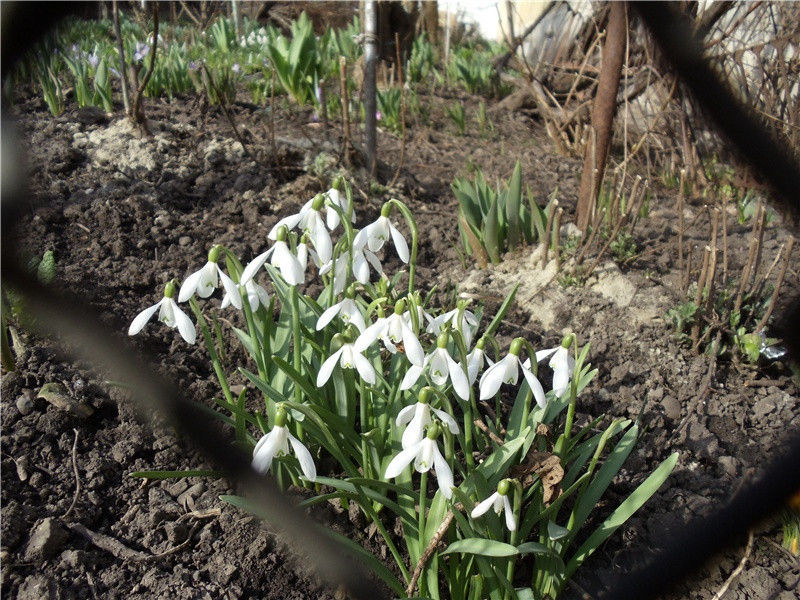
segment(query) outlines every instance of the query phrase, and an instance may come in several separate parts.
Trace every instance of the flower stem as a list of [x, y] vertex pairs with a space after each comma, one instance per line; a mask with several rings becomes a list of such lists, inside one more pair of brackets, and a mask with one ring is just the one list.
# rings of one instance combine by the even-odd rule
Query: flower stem
[[[418, 538], [420, 553], [423, 551], [426, 546], [425, 532], [427, 503], [427, 489], [428, 471], [421, 472], [420, 483], [419, 508], [418, 533]], [[420, 588], [422, 584], [422, 578], [420, 581]]]
[[[521, 485], [518, 481], [514, 481], [514, 492], [513, 511], [516, 518], [517, 528], [511, 532], [509, 543], [516, 547], [519, 535], [519, 528], [521, 524], [522, 489]], [[507, 566], [506, 573], [506, 579], [513, 585], [513, 581], [516, 562], [516, 557], [511, 557]], [[509, 590], [506, 590], [504, 596], [505, 600], [510, 598]]]
[[[302, 366], [301, 350], [302, 346], [299, 307], [299, 294], [296, 286], [291, 286], [290, 297], [292, 312], [293, 350], [293, 366], [296, 372], [300, 375]], [[302, 404], [302, 392], [298, 384], [293, 384], [294, 401], [298, 404]], [[303, 430], [302, 423], [297, 422], [297, 430], [298, 436], [302, 436]]]
[[406, 220], [411, 232], [412, 245], [409, 263], [409, 283], [408, 292], [410, 296], [414, 290], [416, 264], [418, 248], [418, 230], [417, 225], [409, 208], [402, 202], [394, 198], [388, 201], [397, 207], [403, 215]]
[[190, 306], [197, 319], [198, 324], [201, 330], [206, 348], [211, 358], [213, 367], [220, 384], [223, 394], [230, 405], [235, 409], [236, 404], [231, 393], [227, 379], [215, 348], [213, 339], [206, 320], [195, 298], [193, 296], [190, 300]]

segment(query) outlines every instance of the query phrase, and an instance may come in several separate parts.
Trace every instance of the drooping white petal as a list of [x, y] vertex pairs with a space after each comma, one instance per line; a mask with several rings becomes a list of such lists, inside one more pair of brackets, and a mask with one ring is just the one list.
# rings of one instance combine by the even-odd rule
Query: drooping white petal
[[404, 449], [395, 456], [390, 462], [386, 469], [384, 476], [385, 479], [389, 479], [394, 478], [401, 474], [406, 467], [413, 461], [420, 450], [423, 441], [421, 441], [408, 449]]
[[404, 346], [406, 355], [411, 363], [417, 365], [422, 365], [424, 362], [424, 351], [417, 337], [408, 325], [401, 319], [401, 327], [402, 339]]
[[446, 412], [440, 409], [432, 408], [434, 413], [447, 427], [450, 432], [454, 435], [460, 434], [460, 430], [458, 424], [452, 416]]
[[542, 361], [554, 354], [558, 350], [558, 346], [554, 348], [551, 348], [537, 351], [535, 354], [535, 358], [537, 363]]
[[274, 246], [257, 256], [246, 265], [242, 273], [240, 280], [240, 284], [245, 284], [254, 277], [257, 272], [262, 268], [274, 250]]
[[376, 380], [376, 374], [371, 364], [368, 359], [358, 352], [353, 352], [353, 359], [357, 370], [362, 379], [367, 383], [371, 385], [375, 384]]
[[408, 448], [416, 444], [424, 438], [424, 428], [431, 423], [429, 404], [416, 403], [414, 415], [403, 433], [401, 440], [401, 444], [403, 448]]
[[364, 249], [363, 253], [368, 263], [369, 263], [379, 276], [383, 276], [383, 270], [380, 261], [376, 255], [368, 249]]
[[418, 452], [415, 458], [414, 465], [416, 471], [420, 473], [429, 471], [434, 465], [434, 461], [436, 446], [436, 442], [426, 437], [422, 441]]
[[333, 319], [339, 312], [342, 307], [342, 302], [333, 305], [327, 309], [322, 313], [318, 319], [316, 326], [316, 330], [319, 331], [323, 329], [326, 325], [330, 323]]
[[447, 354], [446, 356], [450, 379], [456, 394], [464, 400], [469, 400], [469, 393], [470, 385], [464, 372], [463, 367]]
[[263, 436], [259, 441], [254, 448], [252, 466], [258, 472], [263, 474], [267, 472], [271, 465], [273, 458], [281, 447], [283, 441], [288, 434], [288, 430], [284, 427], [274, 427], [271, 431]]
[[251, 309], [255, 312], [258, 308], [259, 305], [269, 308], [270, 297], [265, 289], [253, 280], [246, 281], [245, 287], [248, 295], [248, 300], [251, 306]]
[[242, 309], [242, 301], [241, 296], [237, 287], [230, 277], [226, 274], [216, 265], [215, 265], [224, 289], [232, 305], [238, 309]]
[[508, 495], [504, 495], [503, 499], [505, 514], [506, 525], [509, 531], [515, 531], [517, 526], [516, 519], [512, 509]]
[[396, 425], [399, 427], [407, 424], [410, 422], [416, 411], [418, 403], [404, 407], [398, 414], [396, 420]]
[[291, 252], [285, 242], [279, 241], [273, 246], [274, 252], [272, 258], [272, 265], [280, 269], [281, 274], [285, 281], [290, 285], [301, 285], [304, 281], [304, 270], [297, 258]]
[[342, 347], [324, 361], [318, 373], [316, 383], [317, 387], [322, 387], [329, 379], [337, 362], [342, 354]]
[[309, 450], [296, 438], [292, 434], [287, 432], [289, 441], [296, 456], [300, 464], [301, 469], [306, 478], [310, 481], [314, 482], [316, 479], [316, 468]]
[[290, 215], [279, 220], [273, 227], [268, 234], [268, 239], [275, 241], [277, 238], [277, 233], [281, 226], [286, 226], [290, 230], [294, 229], [301, 221], [305, 215], [303, 211], [297, 214]]
[[135, 317], [131, 323], [128, 331], [128, 335], [131, 336], [138, 334], [142, 330], [144, 326], [152, 317], [161, 305], [164, 299], [163, 299], [142, 311]]
[[361, 333], [365, 330], [366, 326], [363, 316], [355, 301], [349, 298], [345, 298], [341, 303], [341, 308], [340, 315], [342, 319], [355, 325]]
[[178, 302], [186, 302], [194, 295], [198, 287], [200, 279], [203, 275], [202, 269], [191, 273], [183, 282], [179, 291], [178, 298]]
[[364, 330], [355, 341], [354, 346], [357, 351], [362, 352], [372, 345], [382, 333], [385, 328], [386, 322], [385, 318], [380, 318], [375, 322]]
[[452, 496], [452, 489], [454, 485], [453, 473], [448, 464], [433, 440], [431, 440], [433, 443], [433, 457], [437, 480], [440, 490], [443, 496], [449, 500]]
[[400, 259], [405, 263], [409, 263], [409, 251], [408, 246], [402, 234], [395, 226], [390, 223], [389, 226], [390, 232], [397, 252]]
[[367, 233], [367, 248], [372, 252], [378, 252], [389, 238], [389, 221], [387, 217], [380, 216], [376, 221], [366, 227]]
[[447, 358], [449, 357], [446, 349], [442, 348], [436, 348], [432, 353], [430, 361], [429, 375], [432, 381], [437, 385], [443, 385], [447, 382], [448, 368]]
[[369, 266], [365, 257], [363, 251], [355, 251], [353, 257], [353, 274], [358, 282], [364, 284], [369, 283]]
[[424, 367], [415, 365], [411, 365], [405, 375], [402, 381], [399, 390], [404, 391], [410, 389], [417, 381], [422, 373]]
[[567, 389], [569, 384], [571, 371], [565, 361], [564, 365], [560, 365], [554, 370], [553, 379], [553, 386], [552, 388], [557, 397], [561, 397]]
[[332, 241], [327, 229], [319, 212], [312, 210], [307, 219], [310, 236], [315, 249], [319, 256], [319, 258], [323, 263], [331, 260], [332, 254]]
[[511, 354], [488, 368], [481, 378], [479, 386], [480, 390], [480, 399], [485, 400], [494, 397], [499, 390], [506, 377], [506, 373], [508, 366], [508, 358], [515, 359]]
[[[330, 203], [339, 207], [346, 213], [347, 212], [345, 208], [346, 198], [343, 202], [344, 195], [340, 193], [336, 188], [331, 188], [326, 194]], [[336, 229], [340, 222], [340, 218], [338, 212], [332, 208], [328, 207], [326, 211], [326, 224], [329, 230], [332, 231]]]
[[204, 298], [210, 297], [218, 286], [218, 266], [209, 260], [200, 271], [201, 275], [197, 283], [197, 287], [196, 292], [199, 297]]
[[171, 302], [175, 321], [179, 332], [182, 338], [189, 344], [194, 344], [196, 340], [196, 329], [194, 324], [191, 320], [178, 306], [171, 298], [165, 298], [165, 305]]
[[522, 371], [527, 382], [532, 391], [537, 404], [540, 408], [544, 408], [546, 405], [546, 398], [545, 393], [541, 384], [531, 370], [523, 366]]
[[473, 519], [478, 518], [486, 513], [493, 505], [497, 497], [499, 497], [499, 492], [495, 492], [489, 496], [489, 497], [477, 504], [470, 514]]

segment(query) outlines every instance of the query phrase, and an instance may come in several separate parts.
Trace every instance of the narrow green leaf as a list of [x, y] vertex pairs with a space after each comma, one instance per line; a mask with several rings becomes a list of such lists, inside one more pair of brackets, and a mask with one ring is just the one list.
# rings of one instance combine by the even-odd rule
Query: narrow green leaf
[[491, 557], [504, 557], [517, 556], [519, 552], [517, 548], [507, 543], [481, 538], [466, 538], [452, 543], [441, 554], [465, 553]]

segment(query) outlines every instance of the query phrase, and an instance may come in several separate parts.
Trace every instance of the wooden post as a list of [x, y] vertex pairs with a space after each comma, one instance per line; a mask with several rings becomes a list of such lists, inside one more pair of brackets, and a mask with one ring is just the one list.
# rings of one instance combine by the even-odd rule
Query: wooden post
[[373, 0], [366, 0], [364, 13], [365, 41], [364, 67], [365, 73], [364, 81], [365, 131], [365, 140], [366, 166], [370, 176], [374, 176], [376, 165], [376, 155], [377, 129], [376, 112], [377, 108], [376, 99], [376, 71], [378, 38], [377, 33], [377, 2]]
[[613, 121], [624, 55], [627, 2], [611, 2], [606, 39], [603, 49], [603, 57], [593, 109], [592, 124], [596, 137], [594, 148], [596, 163], [592, 159], [592, 153], [587, 145], [579, 191], [576, 220], [577, 227], [585, 232], [588, 225], [597, 200], [597, 195], [600, 189], [611, 140]]

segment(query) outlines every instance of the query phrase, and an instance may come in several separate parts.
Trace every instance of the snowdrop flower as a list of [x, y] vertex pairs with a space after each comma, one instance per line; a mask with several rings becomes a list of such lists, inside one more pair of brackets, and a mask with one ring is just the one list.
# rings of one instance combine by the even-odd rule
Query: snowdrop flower
[[202, 298], [208, 298], [218, 286], [220, 279], [232, 305], [238, 309], [242, 309], [242, 301], [236, 285], [218, 266], [222, 246], [216, 245], [209, 251], [208, 261], [202, 268], [188, 276], [181, 286], [178, 298], [178, 302], [186, 302], [195, 294]]
[[[244, 288], [250, 308], [254, 312], [258, 309], [259, 305], [269, 308], [270, 296], [266, 290], [252, 279], [249, 279], [244, 285], [240, 284], [239, 289]], [[227, 291], [221, 303], [221, 309], [227, 308], [231, 303], [231, 296]]]
[[334, 271], [333, 280], [334, 295], [341, 294], [344, 290], [346, 284], [347, 278], [348, 261], [346, 256], [338, 256], [320, 267], [319, 272], [320, 276], [327, 274], [332, 270]]
[[454, 483], [452, 470], [439, 450], [436, 440], [440, 433], [439, 424], [435, 423], [428, 428], [426, 437], [410, 447], [399, 452], [390, 462], [386, 469], [384, 477], [388, 479], [394, 478], [401, 474], [406, 467], [413, 461], [415, 470], [421, 473], [428, 472], [431, 468], [435, 468], [439, 488], [443, 496], [449, 500], [452, 496], [452, 488]]
[[280, 219], [267, 235], [270, 240], [277, 240], [279, 232], [284, 225], [289, 230], [298, 227], [307, 233], [322, 263], [326, 263], [331, 260], [333, 245], [323, 217], [321, 211], [325, 201], [325, 195], [319, 194], [305, 204], [298, 213]]
[[386, 241], [391, 237], [398, 255], [403, 262], [409, 263], [409, 251], [408, 246], [403, 235], [388, 218], [391, 210], [391, 204], [385, 203], [381, 210], [381, 214], [377, 220], [358, 232], [354, 244], [358, 248], [366, 247], [370, 251], [374, 253], [378, 252], [383, 246]]
[[488, 362], [491, 367], [494, 363], [484, 351], [485, 339], [482, 338], [477, 341], [475, 348], [467, 355], [468, 378], [470, 385], [474, 384], [477, 378], [478, 373], [483, 369], [484, 362]]
[[518, 356], [524, 341], [520, 338], [516, 338], [512, 343], [507, 356], [497, 362], [486, 370], [480, 380], [480, 399], [485, 400], [496, 395], [503, 383], [517, 384], [520, 368], [533, 393], [538, 406], [543, 408], [546, 404], [546, 399], [544, 391], [539, 381], [530, 369], [530, 360], [523, 363]]
[[280, 270], [281, 276], [290, 285], [298, 285], [304, 283], [305, 275], [303, 266], [296, 256], [290, 251], [286, 242], [287, 228], [282, 226], [277, 232], [274, 244], [270, 249], [253, 259], [245, 268], [241, 277], [241, 282], [245, 283], [252, 278], [271, 256], [271, 265]]
[[90, 65], [94, 68], [98, 67], [99, 62], [99, 58], [97, 54], [93, 53], [92, 53], [88, 55], [88, 61]]
[[319, 318], [316, 325], [316, 330], [320, 331], [334, 319], [337, 314], [346, 323], [352, 323], [360, 332], [364, 331], [366, 327], [365, 322], [360, 310], [353, 297], [349, 296], [338, 303], [325, 310]]
[[427, 332], [436, 335], [440, 332], [441, 328], [448, 323], [462, 334], [465, 346], [469, 348], [472, 342], [473, 336], [478, 327], [478, 322], [475, 316], [471, 311], [467, 310], [462, 305], [455, 309], [439, 316], [431, 319], [427, 328]]
[[150, 50], [149, 44], [141, 42], [137, 42], [133, 56], [134, 62], [140, 62], [146, 57]]
[[358, 340], [354, 343], [347, 341], [347, 338], [339, 334], [333, 337], [331, 347], [342, 345], [324, 361], [318, 373], [316, 383], [318, 388], [324, 386], [330, 377], [338, 360], [341, 368], [355, 368], [363, 380], [370, 384], [375, 384], [376, 380], [376, 374], [374, 369], [368, 359], [362, 354], [366, 347], [360, 345]]
[[397, 427], [408, 425], [402, 434], [401, 443], [404, 450], [423, 440], [424, 436], [424, 428], [432, 424], [431, 411], [442, 421], [453, 435], [457, 435], [460, 430], [454, 418], [445, 411], [431, 407], [429, 403], [431, 389], [425, 386], [419, 393], [417, 403], [403, 408], [399, 413], [396, 419]]
[[296, 438], [291, 434], [286, 426], [287, 414], [284, 408], [280, 404], [276, 412], [274, 426], [270, 432], [262, 436], [254, 448], [252, 466], [257, 472], [264, 474], [270, 469], [273, 458], [288, 455], [290, 444], [300, 464], [302, 472], [309, 481], [316, 481], [316, 469], [311, 455], [307, 448]]
[[[340, 222], [340, 217], [338, 213], [331, 205], [338, 206], [345, 215], [350, 211], [350, 205], [346, 194], [342, 192], [343, 182], [343, 177], [337, 177], [333, 182], [331, 188], [325, 194], [327, 199], [326, 218], [326, 225], [331, 232], [337, 228]], [[356, 218], [354, 212], [351, 217], [351, 221], [355, 224]]]
[[189, 344], [194, 344], [196, 339], [196, 331], [195, 326], [186, 314], [182, 311], [174, 300], [175, 290], [175, 282], [171, 281], [166, 284], [163, 298], [156, 304], [140, 312], [133, 320], [127, 334], [131, 336], [138, 334], [152, 317], [158, 309], [158, 319], [172, 329], [177, 327], [182, 338]]
[[357, 281], [365, 285], [370, 282], [370, 266], [382, 277], [383, 271], [380, 261], [375, 253], [365, 246], [360, 247], [356, 246], [358, 242], [356, 238], [353, 250], [353, 274]]
[[421, 345], [417, 337], [409, 326], [407, 319], [403, 316], [406, 306], [405, 301], [401, 299], [396, 302], [394, 313], [387, 318], [380, 318], [360, 335], [358, 342], [365, 348], [370, 346], [379, 336], [388, 350], [393, 353], [397, 352], [396, 345], [402, 343], [406, 355], [411, 363], [421, 368], [424, 364], [425, 356]]
[[537, 363], [542, 361], [550, 357], [549, 365], [553, 372], [553, 390], [557, 397], [561, 397], [566, 390], [572, 376], [575, 362], [569, 351], [574, 336], [571, 334], [564, 338], [560, 346], [536, 352], [536, 359]]
[[512, 509], [508, 496], [510, 485], [509, 480], [505, 479], [498, 484], [497, 491], [481, 502], [471, 511], [471, 516], [474, 520], [489, 511], [490, 506], [498, 515], [502, 512], [505, 512], [505, 519], [507, 528], [512, 532], [516, 530], [517, 526], [517, 521]]
[[235, 73], [241, 73], [241, 67], [238, 63], [234, 63], [231, 68], [231, 70]]
[[445, 385], [449, 378], [457, 395], [464, 400], [469, 400], [470, 384], [461, 364], [457, 363], [449, 354], [447, 350], [447, 344], [449, 340], [449, 333], [443, 332], [437, 339], [437, 347], [426, 357], [423, 366], [412, 365], [407, 372], [400, 386], [400, 390], [410, 389], [416, 382], [426, 366], [428, 367], [430, 380], [437, 385]]

